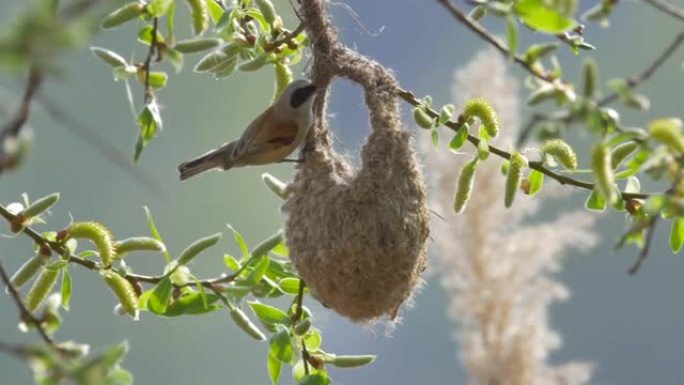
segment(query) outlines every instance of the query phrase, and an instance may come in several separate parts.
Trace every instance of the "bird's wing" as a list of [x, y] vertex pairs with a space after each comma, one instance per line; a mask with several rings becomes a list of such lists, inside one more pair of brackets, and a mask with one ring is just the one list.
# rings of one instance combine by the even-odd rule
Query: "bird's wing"
[[255, 119], [250, 125], [244, 136], [245, 146], [244, 155], [248, 155], [269, 150], [273, 151], [285, 146], [289, 146], [295, 141], [298, 131], [296, 121], [277, 122], [273, 116], [273, 108], [271, 107]]

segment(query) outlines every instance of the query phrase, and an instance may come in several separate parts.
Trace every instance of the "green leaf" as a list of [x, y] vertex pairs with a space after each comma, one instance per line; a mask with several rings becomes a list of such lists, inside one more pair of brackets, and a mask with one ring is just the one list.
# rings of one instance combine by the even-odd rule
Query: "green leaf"
[[241, 283], [247, 286], [254, 286], [259, 283], [266, 272], [268, 268], [270, 261], [266, 255], [257, 259], [257, 263], [249, 274]]
[[451, 151], [456, 152], [463, 146], [467, 139], [468, 135], [468, 125], [464, 124], [457, 132], [453, 137], [448, 146]]
[[[143, 27], [138, 31], [138, 41], [146, 45], [151, 45], [152, 39], [152, 33], [154, 29], [151, 25], [147, 25]], [[157, 31], [155, 39], [155, 43], [160, 43], [164, 41], [164, 37]]]
[[280, 375], [282, 366], [282, 362], [269, 353], [267, 359], [267, 368], [268, 372], [272, 385], [277, 385]]
[[507, 42], [509, 53], [509, 58], [513, 58], [517, 54], [518, 44], [518, 30], [516, 21], [513, 17], [509, 16], [506, 20], [507, 20], [506, 25], [506, 32]]
[[167, 276], [160, 281], [154, 288], [147, 302], [147, 308], [152, 312], [156, 314], [164, 314], [167, 310], [168, 303], [172, 293], [173, 285], [169, 276]]
[[296, 384], [298, 385], [327, 385], [331, 383], [331, 381], [325, 374], [319, 373], [314, 373], [316, 374], [311, 374], [304, 377]]
[[272, 249], [271, 252], [276, 255], [281, 257], [288, 258], [289, 258], [289, 250], [285, 243], [281, 242]]
[[292, 320], [289, 315], [277, 308], [264, 304], [257, 302], [248, 302], [249, 305], [254, 314], [262, 321], [266, 323], [273, 324], [281, 324], [288, 325], [292, 324]]
[[431, 139], [432, 145], [435, 150], [438, 150], [439, 148], [439, 133], [437, 129], [432, 129], [431, 132]]
[[90, 47], [91, 52], [97, 57], [106, 63], [114, 67], [127, 66], [127, 63], [125, 59], [117, 53], [113, 51], [106, 49], [98, 47]]
[[269, 344], [269, 354], [282, 362], [291, 363], [294, 357], [291, 339], [289, 335], [289, 331], [285, 328], [281, 326], [278, 332], [273, 335], [270, 339]]
[[529, 184], [529, 190], [526, 195], [534, 196], [541, 188], [543, 183], [544, 174], [536, 170], [532, 169], [529, 174], [528, 178]]
[[452, 104], [447, 104], [440, 109], [440, 114], [438, 118], [437, 123], [438, 125], [442, 125], [448, 121], [451, 117], [453, 114], [455, 110], [455, 106]]
[[281, 291], [287, 294], [293, 295], [297, 295], [299, 290], [300, 282], [301, 282], [299, 278], [287, 277], [289, 278], [284, 278], [280, 280], [278, 284]]
[[153, 17], [158, 17], [162, 16], [166, 13], [173, 2], [173, 0], [150, 0], [146, 7], [148, 13]]
[[[215, 1], [208, 1], [207, 0], [209, 13], [212, 20], [216, 25], [224, 12], [222, 7]], [[231, 10], [230, 8], [228, 12]]]
[[234, 236], [236, 242], [241, 251], [242, 255], [242, 259], [243, 261], [249, 258], [250, 254], [245, 241], [241, 234], [234, 228], [229, 224], [227, 226], [232, 232]]
[[[143, 206], [146, 215], [146, 219], [149, 230], [152, 237], [158, 241], [163, 244], [163, 241], [155, 225], [151, 212], [147, 206]], [[171, 263], [171, 258], [169, 253], [166, 247], [163, 252], [162, 252], [164, 256], [167, 263]]]
[[547, 1], [542, 0], [518, 0], [514, 6], [514, 10], [526, 25], [534, 29], [543, 32], [551, 34], [558, 34], [569, 30], [575, 27], [576, 23], [573, 19], [563, 15], [556, 10], [549, 6]]
[[155, 99], [148, 102], [138, 117], [137, 122], [140, 128], [140, 132], [134, 155], [134, 161], [138, 160], [145, 146], [153, 139], [156, 134], [157, 130], [162, 128], [162, 121], [158, 106]]
[[209, 49], [214, 48], [218, 46], [222, 43], [222, 40], [217, 38], [193, 38], [191, 39], [183, 40], [176, 42], [173, 48], [182, 53], [192, 53], [202, 51]]
[[151, 88], [158, 89], [164, 87], [166, 84], [168, 79], [168, 75], [164, 72], [150, 72], [149, 75], [149, 85]]
[[681, 248], [684, 243], [684, 217], [677, 217], [673, 219], [672, 224], [670, 236], [670, 244], [673, 254], [675, 254], [679, 252]]
[[606, 206], [606, 202], [604, 198], [602, 193], [597, 189], [593, 189], [587, 200], [585, 204], [586, 209], [592, 211], [596, 211], [600, 212], [604, 211]]
[[62, 279], [60, 292], [61, 296], [61, 305], [65, 310], [69, 310], [70, 301], [72, 289], [72, 282], [70, 274], [67, 268], [62, 269]]
[[194, 242], [185, 249], [181, 253], [178, 259], [178, 265], [184, 265], [188, 263], [201, 252], [212, 246], [218, 242], [222, 235], [221, 233], [217, 233], [210, 236], [199, 239]]
[[531, 64], [544, 57], [552, 53], [561, 46], [559, 45], [561, 44], [553, 42], [553, 43], [538, 44], [534, 44], [528, 47], [523, 56], [525, 62]]
[[203, 308], [206, 309], [209, 307], [209, 300], [206, 293], [203, 285], [202, 285], [197, 277], [193, 275], [191, 275], [191, 277], [197, 288], [200, 295], [200, 298]]
[[164, 314], [165, 316], [172, 317], [188, 314], [193, 315], [198, 315], [211, 312], [221, 308], [221, 306], [213, 304], [211, 304], [220, 298], [216, 295], [212, 295], [208, 296], [207, 301], [209, 303], [206, 307], [202, 298], [202, 294], [198, 292], [189, 292], [175, 300], [172, 304], [168, 306]]
[[283, 235], [282, 231], [278, 231], [278, 232], [260, 243], [252, 250], [251, 255], [253, 257], [260, 257], [265, 255], [275, 247], [280, 244], [283, 240]]
[[309, 350], [310, 351], [316, 351], [319, 349], [322, 342], [322, 338], [319, 331], [315, 328], [311, 328], [309, 334], [305, 335], [304, 342]]

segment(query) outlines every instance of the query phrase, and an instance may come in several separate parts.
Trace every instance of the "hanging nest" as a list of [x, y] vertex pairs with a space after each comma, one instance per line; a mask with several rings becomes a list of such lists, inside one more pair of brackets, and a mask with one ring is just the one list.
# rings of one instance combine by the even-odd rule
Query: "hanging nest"
[[[325, 14], [321, 0], [302, 0], [300, 9], [313, 44], [314, 57], [311, 73], [312, 82], [320, 87], [313, 109], [315, 118], [303, 154], [303, 162], [298, 165], [298, 172], [290, 188], [292, 195], [283, 209], [288, 215], [286, 226], [287, 242], [294, 265], [314, 296], [326, 306], [355, 321], [371, 321], [386, 314], [392, 320], [419, 283], [426, 261], [426, 240], [429, 232], [425, 190], [411, 144], [411, 137], [401, 124], [396, 98], [397, 84], [392, 75], [378, 63], [361, 56], [340, 44]], [[344, 77], [363, 87], [372, 130], [363, 148], [361, 169], [356, 172], [332, 148], [325, 117], [327, 93], [330, 84], [335, 76]]]

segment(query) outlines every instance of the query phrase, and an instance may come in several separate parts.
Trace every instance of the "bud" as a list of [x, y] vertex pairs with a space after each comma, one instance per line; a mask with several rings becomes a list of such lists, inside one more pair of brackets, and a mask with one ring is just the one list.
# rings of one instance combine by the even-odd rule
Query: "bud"
[[413, 109], [413, 116], [416, 123], [421, 127], [427, 129], [431, 129], [435, 123], [435, 119], [431, 117], [423, 107], [419, 106]]

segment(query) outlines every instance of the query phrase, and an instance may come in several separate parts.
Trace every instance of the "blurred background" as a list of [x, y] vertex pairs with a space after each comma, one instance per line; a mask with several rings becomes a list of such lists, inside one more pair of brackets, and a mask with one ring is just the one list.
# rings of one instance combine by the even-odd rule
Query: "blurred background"
[[[273, 90], [272, 70], [238, 74], [221, 81], [190, 71], [198, 55], [159, 93], [165, 128], [143, 153], [136, 167], [145, 170], [164, 192], [154, 195], [36, 107], [28, 120], [36, 138], [28, 161], [19, 172], [1, 176], [0, 201], [4, 204], [19, 200], [23, 191], [35, 198], [57, 191], [63, 197], [41, 229], [58, 229], [73, 219], [102, 221], [119, 238], [147, 234], [143, 205], [149, 206], [167, 246], [174, 254], [201, 236], [223, 231], [222, 247], [197, 259], [192, 267], [197, 276], [210, 277], [223, 270], [221, 252], [238, 252], [225, 224], [236, 226], [252, 246], [282, 226], [281, 201], [262, 185], [260, 174], [267, 171], [286, 181], [293, 177], [293, 167], [286, 164], [213, 173], [180, 184], [175, 165], [239, 135], [247, 123], [269, 103]], [[620, 213], [610, 212], [599, 219], [602, 242], [589, 253], [569, 255], [558, 278], [572, 291], [569, 301], [552, 306], [550, 325], [563, 336], [563, 345], [551, 357], [552, 363], [580, 359], [595, 363], [594, 384], [680, 384], [684, 382], [683, 290], [684, 258], [671, 253], [667, 244], [668, 226], [661, 226], [656, 233], [650, 258], [635, 277], [625, 272], [638, 253], [636, 249], [612, 250], [625, 224]], [[228, 383], [269, 384], [266, 368], [267, 344], [255, 342], [236, 328], [224, 310], [199, 317], [164, 319], [143, 314], [140, 322], [112, 315], [114, 300], [97, 275], [73, 266], [74, 291], [71, 308], [56, 338], [87, 343], [96, 351], [127, 338], [132, 348], [123, 365], [134, 373], [136, 384]], [[486, 45], [457, 23], [434, 1], [347, 0], [328, 4], [343, 42], [393, 69], [402, 85], [419, 95], [432, 94], [436, 104], [448, 104], [453, 73]], [[414, 384], [423, 382], [463, 384], [467, 380], [457, 360], [459, 350], [453, 338], [455, 330], [444, 312], [448, 298], [433, 273], [411, 308], [403, 311], [403, 320], [388, 337], [383, 326], [369, 328], [354, 324], [308, 300], [323, 334], [323, 349], [340, 354], [376, 354], [380, 357], [369, 367], [351, 370], [330, 369], [336, 384]], [[123, 84], [112, 81], [111, 70], [84, 48], [63, 58], [67, 71], [61, 79], [50, 79], [41, 91], [128, 156], [132, 152], [137, 134], [126, 100]], [[595, 56], [604, 79], [629, 76], [646, 68], [680, 30], [682, 25], [639, 1], [622, 1], [615, 11], [608, 30], [589, 23], [584, 36], [599, 49], [580, 56]], [[359, 90], [342, 79], [334, 84], [329, 111], [337, 148], [356, 160], [368, 127]], [[625, 112], [621, 118], [632, 126], [643, 125], [654, 116], [682, 115], [683, 49], [638, 90], [651, 98], [652, 110], [642, 113]], [[17, 311], [8, 297], [0, 297], [0, 340], [21, 344], [34, 337], [17, 331]], [[12, 272], [30, 255], [31, 245], [25, 237], [0, 240], [0, 259]], [[131, 26], [98, 34], [90, 44], [129, 54], [136, 29]], [[29, 368], [11, 357], [0, 354], [0, 371], [4, 385], [32, 384]], [[0, 74], [0, 101], [15, 104], [25, 79]], [[162, 257], [150, 253], [128, 261], [137, 273], [161, 274]], [[567, 79], [578, 79], [581, 60], [562, 47], [560, 57]], [[562, 205], [545, 206], [544, 218], [582, 203], [587, 193], [577, 191]], [[546, 39], [521, 28], [521, 47]], [[5, 20], [19, 5], [1, 2], [0, 13]], [[495, 33], [502, 33], [500, 19], [485, 22]], [[290, 10], [288, 1], [275, 1], [277, 9]], [[523, 80], [523, 72], [511, 65], [511, 71]], [[188, 15], [181, 11], [176, 25], [187, 25], [180, 20]], [[293, 382], [286, 371], [281, 383]], [[410, 122], [409, 110], [404, 107], [405, 122]], [[683, 0], [671, 0], [674, 5], [684, 6]], [[594, 5], [582, 2], [582, 9]]]

